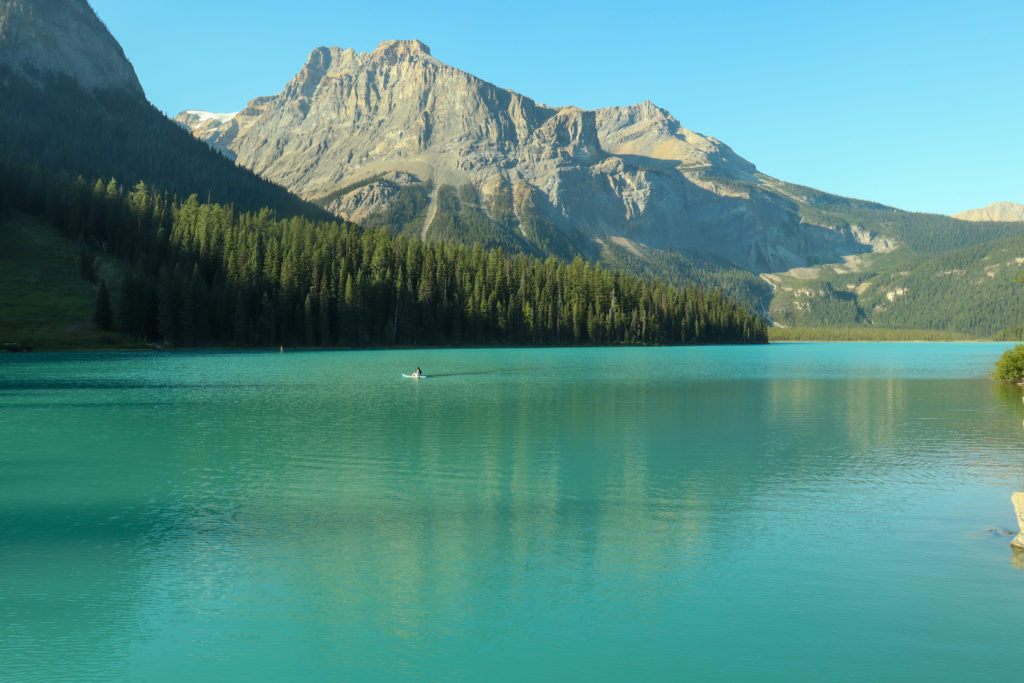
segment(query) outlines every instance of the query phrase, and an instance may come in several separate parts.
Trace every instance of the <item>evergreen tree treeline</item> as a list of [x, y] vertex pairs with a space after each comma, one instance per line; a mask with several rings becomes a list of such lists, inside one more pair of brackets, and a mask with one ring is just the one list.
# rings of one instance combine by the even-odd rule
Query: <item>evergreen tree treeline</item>
[[230, 205], [203, 203], [194, 195], [182, 202], [140, 183], [125, 189], [113, 180], [88, 181], [41, 173], [9, 161], [0, 161], [0, 212], [6, 205], [43, 218], [69, 237], [113, 255], [126, 264], [124, 281], [111, 290], [114, 326], [135, 339], [184, 346], [223, 344], [249, 346], [282, 344], [308, 346], [665, 344], [696, 343], [757, 343], [767, 341], [766, 322], [717, 291], [667, 285], [588, 264], [578, 258], [571, 263], [443, 242], [431, 242], [300, 216], [282, 219], [269, 209], [242, 213]]

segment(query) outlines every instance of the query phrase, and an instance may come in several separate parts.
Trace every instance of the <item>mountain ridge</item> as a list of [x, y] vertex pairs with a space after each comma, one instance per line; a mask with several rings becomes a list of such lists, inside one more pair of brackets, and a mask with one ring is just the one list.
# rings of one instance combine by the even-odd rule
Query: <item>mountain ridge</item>
[[973, 222], [1005, 222], [1024, 221], [1024, 204], [1008, 202], [996, 202], [980, 208], [969, 210], [955, 214], [951, 217]]
[[[199, 119], [189, 110], [175, 117], [195, 134], [242, 165], [349, 220], [362, 222], [391, 212], [401, 190], [419, 193], [431, 207], [420, 217], [405, 216], [393, 229], [414, 231], [429, 240], [441, 186], [473, 186], [496, 244], [517, 233], [534, 252], [564, 254], [545, 245], [572, 243], [575, 253], [596, 259], [609, 239], [721, 259], [755, 272], [770, 272], [842, 259], [845, 255], [873, 250], [871, 236], [842, 225], [814, 225], [802, 219], [792, 198], [777, 192], [770, 179], [720, 141], [685, 128], [670, 113], [650, 102], [587, 111], [573, 106], [551, 107], [438, 61], [421, 41], [385, 41], [368, 54], [337, 47], [317, 47], [279, 94], [254, 98], [238, 114]], [[502, 225], [490, 208], [507, 193], [513, 199], [497, 212], [508, 219]], [[340, 191], [350, 186], [357, 195]]]
[[[1004, 295], [1024, 258], [1022, 223], [972, 223], [948, 217], [904, 212], [877, 203], [846, 198], [768, 177], [717, 139], [687, 130], [666, 110], [649, 101], [594, 110], [544, 105], [441, 63], [418, 41], [385, 41], [372, 53], [318, 47], [281, 94], [254, 98], [242, 112], [224, 115], [193, 109], [183, 115], [222, 134], [249, 137], [238, 149], [260, 148], [270, 165], [324, 185], [308, 196], [337, 214], [365, 216], [361, 223], [430, 242], [464, 241], [568, 260], [577, 256], [672, 283], [722, 289], [783, 325], [917, 327], [988, 334], [1024, 319], [1023, 303]], [[88, 194], [93, 205], [147, 193], [155, 201], [197, 193], [229, 210], [260, 210], [261, 223], [280, 211], [285, 215], [326, 216], [200, 143], [161, 114], [131, 87], [106, 87], [71, 72], [22, 59], [0, 63], [0, 170], [10, 182], [0, 187], [0, 205], [60, 219], [52, 204], [62, 190]], [[9, 7], [53, 5], [52, 0], [7, 0], [0, 49], [8, 49], [11, 21], [27, 16]], [[106, 210], [88, 210], [89, 249], [127, 248], [96, 231]], [[120, 48], [96, 52], [129, 65]], [[303, 159], [303, 153], [320, 147], [325, 159]], [[253, 299], [241, 309], [250, 313], [263, 305]], [[111, 39], [105, 28], [94, 33], [100, 43]], [[82, 219], [81, 204], [65, 218]], [[135, 291], [123, 285], [115, 296]]]

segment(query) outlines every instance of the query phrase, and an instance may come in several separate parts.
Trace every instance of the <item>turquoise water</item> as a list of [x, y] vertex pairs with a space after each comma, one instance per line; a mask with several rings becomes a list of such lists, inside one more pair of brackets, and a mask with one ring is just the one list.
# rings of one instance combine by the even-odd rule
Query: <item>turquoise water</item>
[[[1024, 489], [1024, 407], [1019, 389], [1000, 386], [986, 377], [1005, 344], [775, 344], [765, 347], [386, 351], [358, 352], [11, 354], [0, 357], [0, 679], [5, 680], [697, 680], [1016, 680], [1024, 621], [1024, 559], [1013, 554], [1006, 531], [1017, 531], [1009, 494]], [[403, 379], [419, 364], [429, 379]]]

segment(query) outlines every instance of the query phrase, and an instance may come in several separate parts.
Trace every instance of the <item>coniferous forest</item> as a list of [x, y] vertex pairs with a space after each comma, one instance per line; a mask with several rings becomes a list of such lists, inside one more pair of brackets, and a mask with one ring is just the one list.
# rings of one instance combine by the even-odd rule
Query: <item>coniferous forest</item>
[[229, 205], [202, 202], [194, 195], [182, 201], [140, 183], [126, 189], [112, 179], [91, 181], [43, 173], [6, 159], [0, 168], [0, 211], [18, 210], [39, 217], [82, 246], [82, 273], [93, 273], [90, 262], [96, 252], [108, 254], [124, 263], [122, 283], [98, 283], [95, 320], [140, 341], [186, 347], [207, 345], [274, 346], [509, 345], [759, 343], [767, 340], [765, 321], [717, 292], [667, 285], [588, 264], [581, 259], [568, 263], [447, 242], [426, 243], [382, 230], [365, 231], [354, 225], [299, 216], [280, 218], [270, 209], [242, 212]]
[[[767, 341], [765, 322], [717, 291], [652, 281], [575, 260], [571, 263], [444, 241], [424, 243], [397, 230], [366, 230], [339, 221], [215, 153], [145, 102], [119, 92], [85, 92], [66, 77], [40, 74], [35, 84], [5, 68], [0, 71], [5, 96], [0, 102], [0, 218], [17, 210], [43, 220], [79, 246], [81, 274], [96, 287], [95, 324], [143, 343], [191, 347], [210, 345], [264, 346], [521, 345], [734, 343]], [[97, 258], [117, 262], [120, 282], [100, 282]]]

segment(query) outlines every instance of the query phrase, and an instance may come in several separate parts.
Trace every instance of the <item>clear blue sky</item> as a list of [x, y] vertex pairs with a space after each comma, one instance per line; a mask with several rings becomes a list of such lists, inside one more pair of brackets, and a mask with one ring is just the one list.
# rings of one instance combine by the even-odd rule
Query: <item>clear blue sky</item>
[[251, 98], [279, 92], [317, 45], [336, 45], [369, 52], [383, 39], [421, 39], [442, 61], [544, 103], [589, 108], [629, 104], [648, 99], [669, 110], [685, 127], [718, 138], [769, 175], [839, 194], [882, 202], [907, 210], [952, 213], [998, 201], [1024, 201], [1024, 1], [979, 1], [737, 2], [732, 0], [619, 3], [507, 2], [341, 2], [334, 0], [89, 0], [133, 63], [150, 101], [171, 116], [184, 109], [236, 112]]

